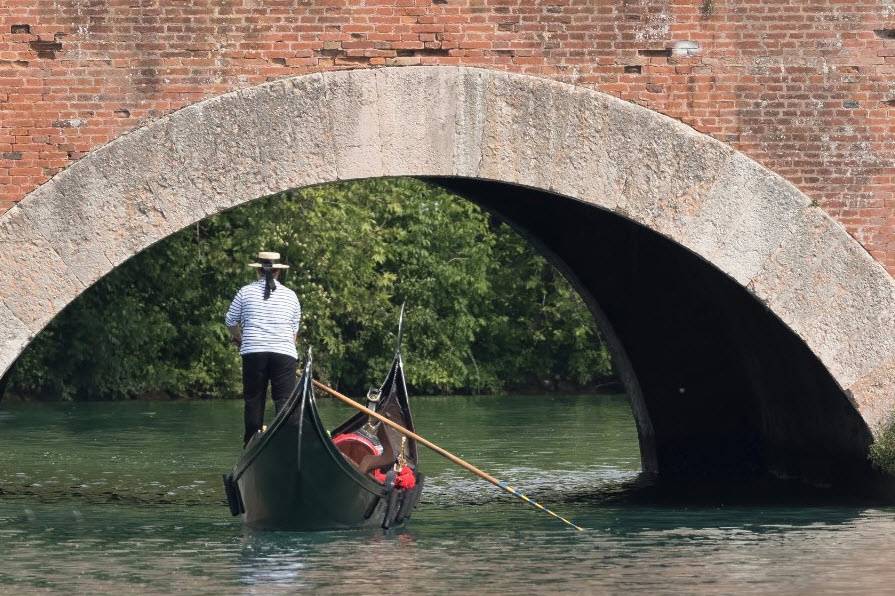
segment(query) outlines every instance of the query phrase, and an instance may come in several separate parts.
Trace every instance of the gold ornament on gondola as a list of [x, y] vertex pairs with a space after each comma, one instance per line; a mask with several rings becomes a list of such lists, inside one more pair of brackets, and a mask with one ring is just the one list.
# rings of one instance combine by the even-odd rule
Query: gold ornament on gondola
[[401, 438], [401, 444], [397, 460], [395, 469], [399, 472], [407, 465], [406, 450], [407, 441], [407, 437], [402, 435]]

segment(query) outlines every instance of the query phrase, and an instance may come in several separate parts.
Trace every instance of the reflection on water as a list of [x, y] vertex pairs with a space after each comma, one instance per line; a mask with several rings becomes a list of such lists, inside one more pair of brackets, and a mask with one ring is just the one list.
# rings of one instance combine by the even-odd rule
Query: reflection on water
[[[725, 507], [651, 506], [601, 498], [637, 476], [639, 458], [633, 421], [624, 399], [613, 397], [451, 398], [417, 398], [414, 403], [417, 426], [422, 433], [516, 486], [589, 530], [579, 534], [426, 453], [422, 464], [429, 477], [423, 503], [408, 527], [393, 532], [365, 531], [315, 533], [249, 532], [227, 513], [219, 481], [238, 455], [242, 404], [230, 402], [4, 405], [0, 428], [0, 590], [21, 592], [47, 590], [97, 592], [279, 593], [306, 590], [335, 593], [424, 592], [527, 592], [644, 590], [683, 593], [857, 591], [883, 593], [895, 583], [895, 508], [777, 506]], [[346, 412], [331, 402], [324, 403], [324, 417], [333, 424]]]

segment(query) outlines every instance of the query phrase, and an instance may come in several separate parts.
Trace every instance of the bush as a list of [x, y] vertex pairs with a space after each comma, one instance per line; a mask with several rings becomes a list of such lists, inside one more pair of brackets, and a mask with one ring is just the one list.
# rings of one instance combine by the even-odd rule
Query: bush
[[890, 475], [895, 476], [895, 416], [885, 429], [876, 439], [870, 449], [870, 459], [876, 466]]
[[406, 300], [404, 352], [409, 382], [417, 392], [469, 392], [541, 387], [545, 381], [582, 385], [603, 380], [613, 374], [608, 355], [586, 307], [565, 280], [508, 227], [493, 220], [472, 203], [412, 178], [341, 183], [278, 194], [209, 218], [162, 241], [129, 260], [79, 297], [47, 327], [17, 363], [10, 385], [11, 391], [54, 399], [120, 399], [162, 394], [193, 397], [234, 397], [240, 395], [240, 358], [228, 341], [223, 317], [236, 290], [256, 275], [246, 265], [259, 250], [278, 250], [291, 268], [283, 281], [297, 292], [303, 307], [300, 353], [313, 345], [318, 375], [335, 386], [356, 391], [378, 382], [392, 358], [398, 308]]

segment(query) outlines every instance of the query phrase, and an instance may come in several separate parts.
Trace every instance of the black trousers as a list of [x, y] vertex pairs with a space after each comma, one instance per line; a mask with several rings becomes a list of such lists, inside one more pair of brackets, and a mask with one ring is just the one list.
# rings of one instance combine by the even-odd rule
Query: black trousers
[[268, 382], [271, 387], [271, 394], [277, 413], [288, 399], [296, 384], [296, 374], [297, 360], [287, 355], [270, 352], [249, 353], [242, 356], [243, 372], [244, 418], [245, 424], [244, 445], [262, 427], [266, 401]]

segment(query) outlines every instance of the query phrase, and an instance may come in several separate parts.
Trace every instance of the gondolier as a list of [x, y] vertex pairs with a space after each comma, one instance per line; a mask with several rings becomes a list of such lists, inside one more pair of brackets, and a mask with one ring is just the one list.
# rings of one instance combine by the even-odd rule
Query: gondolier
[[268, 383], [271, 388], [271, 395], [278, 412], [295, 387], [296, 377], [297, 352], [295, 346], [301, 318], [300, 303], [295, 293], [278, 281], [279, 273], [289, 267], [279, 263], [280, 255], [275, 252], [259, 252], [257, 262], [248, 265], [258, 270], [258, 279], [238, 291], [227, 312], [225, 321], [233, 341], [240, 349], [242, 360], [245, 431], [244, 444], [257, 432], [262, 429]]

